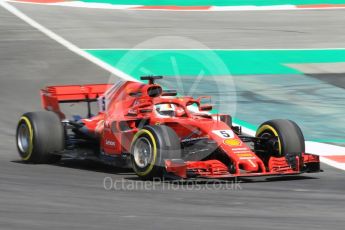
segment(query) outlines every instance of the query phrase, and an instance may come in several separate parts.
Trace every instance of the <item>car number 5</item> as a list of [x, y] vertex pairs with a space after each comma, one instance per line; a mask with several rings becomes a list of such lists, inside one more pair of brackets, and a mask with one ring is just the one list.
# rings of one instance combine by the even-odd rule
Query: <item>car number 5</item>
[[214, 130], [213, 133], [214, 133], [220, 137], [225, 138], [233, 138], [234, 136], [234, 134], [232, 130]]

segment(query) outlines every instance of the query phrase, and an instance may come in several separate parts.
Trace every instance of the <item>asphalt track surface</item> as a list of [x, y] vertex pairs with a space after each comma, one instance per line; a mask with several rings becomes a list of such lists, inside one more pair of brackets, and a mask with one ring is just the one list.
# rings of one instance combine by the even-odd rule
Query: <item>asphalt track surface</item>
[[[6, 11], [0, 7], [0, 99], [1, 103], [0, 118], [0, 229], [163, 229], [344, 229], [345, 186], [344, 172], [324, 165], [325, 172], [280, 180], [267, 180], [243, 181], [239, 186], [223, 185], [222, 189], [203, 183], [197, 183], [193, 186], [179, 185], [168, 188], [167, 183], [160, 183], [152, 190], [114, 190], [108, 191], [103, 188], [104, 177], [110, 177], [114, 180], [124, 180], [127, 185], [137, 180], [131, 171], [120, 170], [89, 162], [74, 160], [65, 160], [56, 165], [35, 165], [23, 164], [19, 160], [14, 143], [14, 135], [16, 122], [22, 112], [38, 110], [40, 105], [38, 90], [48, 84], [86, 83], [108, 81], [109, 73], [73, 53]], [[162, 22], [161, 28], [151, 28], [149, 22], [157, 21], [156, 17], [165, 13], [135, 12], [127, 13], [115, 11], [110, 12], [25, 5], [15, 5], [44, 25], [83, 48], [97, 48], [101, 45], [127, 48], [132, 44], [164, 29], [167, 34], [174, 34], [170, 24], [168, 29]], [[286, 21], [272, 20], [272, 27], [264, 23], [267, 31], [276, 31], [280, 23], [286, 25], [290, 24], [291, 30], [308, 34], [295, 45], [284, 31], [280, 32], [281, 43], [287, 46], [300, 45], [303, 40], [314, 39], [316, 46], [335, 47], [344, 47], [344, 33], [342, 29], [345, 11], [331, 11], [309, 11], [304, 15], [300, 12], [282, 12], [242, 13], [243, 17], [261, 20], [283, 14], [287, 16]], [[253, 46], [270, 47], [270, 37], [257, 29], [257, 33], [267, 38], [263, 44], [252, 43], [248, 40], [243, 41], [242, 47]], [[136, 36], [136, 22], [148, 20], [146, 25], [132, 43], [127, 35]], [[122, 22], [128, 22], [129, 30], [117, 30], [120, 22], [113, 24], [115, 17], [120, 17]], [[211, 14], [214, 20], [220, 22], [225, 18], [232, 17], [232, 13]], [[176, 12], [165, 15], [163, 20], [176, 20]], [[227, 23], [219, 26], [217, 31], [212, 26], [213, 33], [221, 33], [226, 27]], [[82, 26], [84, 11], [92, 18]], [[189, 28], [188, 32], [201, 39], [207, 39]], [[250, 22], [242, 22], [238, 19], [236, 27], [246, 26]], [[210, 35], [209, 42], [216, 38], [221, 41], [223, 37]], [[192, 13], [197, 17], [204, 18], [206, 13]], [[224, 41], [218, 44], [228, 48], [229, 43]], [[327, 27], [325, 22], [316, 23], [316, 19], [329, 21]], [[139, 21], [132, 21], [135, 16]], [[96, 44], [91, 43], [99, 38]], [[111, 29], [105, 30], [104, 25]]]
[[[97, 48], [131, 48], [150, 39], [161, 36], [175, 36], [186, 37], [200, 42], [211, 49], [226, 49], [235, 48], [239, 49], [294, 48], [330, 48], [345, 47], [345, 32], [343, 28], [345, 21], [345, 10], [286, 11], [224, 12], [178, 12], [132, 11], [102, 10], [67, 7], [48, 7], [39, 5], [13, 4], [21, 9], [31, 17], [73, 43], [84, 49]], [[159, 43], [154, 44], [150, 43], [141, 48], [189, 48], [185, 41], [177, 42], [171, 38], [164, 38], [165, 42], [169, 43], [169, 47], [163, 46]]]

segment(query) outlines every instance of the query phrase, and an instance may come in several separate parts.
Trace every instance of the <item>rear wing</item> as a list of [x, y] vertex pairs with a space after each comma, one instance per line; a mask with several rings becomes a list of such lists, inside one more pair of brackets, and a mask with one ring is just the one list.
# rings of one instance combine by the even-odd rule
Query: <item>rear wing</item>
[[65, 115], [60, 109], [59, 103], [67, 103], [84, 102], [88, 102], [88, 116], [92, 115], [91, 114], [90, 110], [90, 102], [97, 101], [98, 97], [104, 94], [109, 88], [113, 86], [113, 84], [90, 84], [86, 85], [75, 85], [53, 86], [49, 86], [45, 88], [40, 90], [41, 97], [42, 107], [47, 110], [52, 111], [58, 114], [61, 119], [65, 119]]

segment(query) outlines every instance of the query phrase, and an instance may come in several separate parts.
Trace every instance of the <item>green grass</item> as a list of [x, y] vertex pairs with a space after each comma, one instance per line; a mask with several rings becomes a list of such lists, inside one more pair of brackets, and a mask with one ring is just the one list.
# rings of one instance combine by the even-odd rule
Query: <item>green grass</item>
[[345, 50], [86, 50], [91, 54], [105, 62], [135, 77], [147, 74], [174, 75], [197, 75], [202, 72], [204, 76], [211, 75], [211, 76], [224, 75], [260, 75], [283, 74], [302, 74], [297, 70], [289, 67], [284, 64], [298, 63], [296, 64], [308, 63], [345, 62]]

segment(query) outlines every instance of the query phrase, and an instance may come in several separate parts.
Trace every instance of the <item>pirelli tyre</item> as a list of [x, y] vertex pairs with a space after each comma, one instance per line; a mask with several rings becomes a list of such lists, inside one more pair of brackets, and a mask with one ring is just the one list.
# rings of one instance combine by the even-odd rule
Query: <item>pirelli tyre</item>
[[46, 111], [41, 111], [37, 112], [31, 112], [23, 114], [19, 121], [17, 126], [16, 137], [17, 148], [20, 155], [23, 161], [33, 163], [53, 163], [61, 159], [61, 156], [57, 154], [64, 149], [64, 130], [60, 120], [56, 114], [52, 112]]
[[132, 165], [133, 169], [138, 176], [142, 179], [146, 180], [150, 180], [154, 178], [163, 178], [165, 171], [165, 159], [181, 159], [181, 150], [180, 141], [177, 135], [173, 129], [167, 126], [163, 125], [155, 125], [153, 126], [146, 126], [137, 132], [133, 139], [131, 147], [131, 157]]
[[270, 120], [260, 125], [256, 133], [256, 137], [268, 137], [266, 138], [276, 137], [274, 142], [268, 142], [267, 145], [272, 145], [265, 149], [270, 152], [271, 155], [278, 156], [285, 156], [288, 154], [301, 154], [305, 152], [305, 144], [304, 137], [301, 130], [298, 125], [294, 122], [290, 120], [277, 119], [275, 120]]

